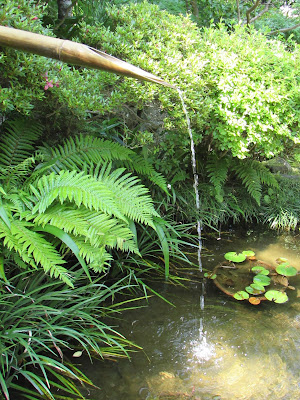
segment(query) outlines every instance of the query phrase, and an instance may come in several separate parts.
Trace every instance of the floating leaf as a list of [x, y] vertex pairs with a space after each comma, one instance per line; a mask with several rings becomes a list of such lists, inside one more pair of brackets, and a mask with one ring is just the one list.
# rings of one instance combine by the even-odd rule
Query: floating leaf
[[236, 252], [229, 252], [224, 255], [224, 256], [226, 260], [234, 262], [242, 262], [246, 260], [246, 256], [245, 255], [241, 253], [237, 254]]
[[265, 297], [270, 301], [274, 301], [276, 303], [284, 303], [288, 301], [288, 297], [285, 292], [281, 292], [276, 290], [270, 290], [265, 293]]
[[204, 277], [209, 278], [207, 279], [211, 279], [213, 280], [217, 278], [217, 275], [211, 272], [209, 273], [204, 273]]
[[265, 287], [262, 285], [258, 283], [254, 283], [250, 284], [250, 286], [251, 287], [257, 291], [256, 295], [257, 294], [260, 294], [265, 292]]
[[262, 287], [262, 290], [258, 290], [253, 288], [254, 287], [248, 286], [244, 289], [250, 294], [255, 295], [257, 295], [263, 293], [265, 291], [264, 286], [260, 286]]
[[285, 263], [278, 265], [276, 268], [276, 272], [279, 274], [286, 276], [293, 276], [297, 275], [297, 269], [289, 265], [287, 264], [289, 263]]
[[249, 300], [250, 303], [254, 305], [256, 305], [260, 304], [261, 300], [259, 298], [255, 297], [250, 297]]
[[260, 274], [256, 275], [253, 279], [253, 282], [257, 284], [259, 284], [263, 286], [267, 286], [269, 285], [271, 280], [268, 276]]
[[243, 291], [239, 291], [235, 293], [233, 297], [238, 300], [244, 300], [249, 298], [249, 294], [247, 292]]
[[279, 257], [281, 258], [277, 258], [276, 261], [278, 264], [285, 263], [289, 260], [287, 258]]
[[255, 252], [250, 250], [246, 250], [248, 251], [244, 251], [241, 253], [247, 257], [251, 257], [255, 256]]
[[269, 270], [268, 270], [262, 266], [253, 266], [255, 267], [251, 268], [252, 271], [257, 274], [265, 275], [269, 275]]
[[245, 289], [248, 293], [253, 294], [254, 294], [255, 289], [250, 286], [246, 286], [248, 287], [245, 287]]

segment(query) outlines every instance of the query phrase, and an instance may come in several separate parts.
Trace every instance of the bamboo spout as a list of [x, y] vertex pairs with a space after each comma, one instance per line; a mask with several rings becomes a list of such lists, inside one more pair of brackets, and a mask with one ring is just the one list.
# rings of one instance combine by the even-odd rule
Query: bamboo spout
[[0, 45], [14, 48], [15, 49], [36, 54], [71, 64], [93, 68], [107, 71], [126, 76], [135, 78], [139, 80], [149, 81], [175, 89], [176, 87], [156, 76], [130, 64], [86, 45], [66, 40], [51, 37], [26, 31], [16, 29], [8, 27], [0, 26]]

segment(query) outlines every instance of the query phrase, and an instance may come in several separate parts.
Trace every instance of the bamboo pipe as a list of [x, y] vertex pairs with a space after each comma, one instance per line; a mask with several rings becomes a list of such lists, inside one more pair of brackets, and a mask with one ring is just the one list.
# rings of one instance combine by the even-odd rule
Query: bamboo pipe
[[158, 77], [128, 63], [98, 50], [83, 44], [56, 38], [8, 27], [0, 26], [0, 45], [10, 47], [19, 50], [32, 53], [54, 59], [71, 64], [103, 70], [135, 78], [140, 80], [149, 81], [175, 89], [176, 87], [163, 80]]

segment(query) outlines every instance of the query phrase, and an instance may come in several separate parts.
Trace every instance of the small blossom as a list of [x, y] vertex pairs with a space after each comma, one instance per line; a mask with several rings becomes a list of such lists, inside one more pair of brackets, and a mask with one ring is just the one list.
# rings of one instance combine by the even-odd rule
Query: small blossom
[[37, 17], [33, 17], [32, 20], [37, 20], [39, 18]]

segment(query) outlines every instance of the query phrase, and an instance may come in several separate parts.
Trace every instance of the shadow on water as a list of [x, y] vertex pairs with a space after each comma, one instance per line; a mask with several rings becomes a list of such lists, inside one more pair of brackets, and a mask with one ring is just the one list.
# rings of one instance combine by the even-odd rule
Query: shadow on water
[[[290, 302], [280, 305], [266, 301], [258, 306], [253, 306], [248, 303], [236, 301], [220, 292], [211, 281], [206, 283], [205, 292], [205, 305], [201, 299], [202, 283], [191, 283], [188, 289], [163, 285], [162, 292], [176, 307], [172, 307], [157, 298], [150, 299], [149, 307], [124, 313], [119, 329], [126, 337], [143, 347], [143, 352], [134, 353], [130, 362], [126, 360], [115, 362], [97, 362], [85, 368], [89, 376], [101, 389], [90, 394], [91, 398], [98, 400], [125, 400], [152, 399], [169, 400], [173, 399], [216, 400], [298, 400], [300, 396], [300, 351], [300, 303], [298, 297], [300, 279], [299, 275], [292, 281], [297, 290], [289, 292]], [[259, 258], [273, 263], [276, 258], [285, 257], [300, 271], [300, 260], [299, 237], [286, 234], [280, 235], [248, 232], [244, 234], [223, 235], [220, 241], [209, 241], [206, 245], [210, 255], [203, 258], [203, 267], [212, 270], [216, 264], [222, 260], [225, 252], [230, 251], [254, 250]]]

